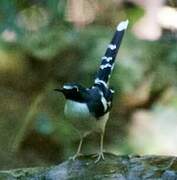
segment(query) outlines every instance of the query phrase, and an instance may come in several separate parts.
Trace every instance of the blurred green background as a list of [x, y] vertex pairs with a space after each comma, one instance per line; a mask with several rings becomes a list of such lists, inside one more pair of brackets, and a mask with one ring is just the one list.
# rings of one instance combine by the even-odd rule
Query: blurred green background
[[[164, 154], [177, 155], [177, 149], [177, 26], [173, 20], [177, 15], [177, 5], [175, 0], [165, 1], [159, 0], [153, 5], [153, 1], [139, 0], [124, 1], [117, 0], [6, 0], [0, 0], [0, 7], [0, 169], [36, 166], [45, 166], [59, 163], [75, 153], [79, 139], [72, 126], [66, 122], [63, 112], [64, 97], [52, 90], [66, 82], [77, 82], [85, 86], [91, 86], [96, 72], [100, 63], [100, 59], [112, 37], [116, 26], [122, 20], [129, 19], [129, 27], [125, 34], [117, 59], [117, 63], [114, 70], [110, 84], [116, 91], [114, 98], [112, 111], [106, 128], [105, 143], [105, 150], [118, 154]], [[83, 150], [87, 154], [97, 152], [99, 141], [99, 137], [96, 133], [85, 139]]]

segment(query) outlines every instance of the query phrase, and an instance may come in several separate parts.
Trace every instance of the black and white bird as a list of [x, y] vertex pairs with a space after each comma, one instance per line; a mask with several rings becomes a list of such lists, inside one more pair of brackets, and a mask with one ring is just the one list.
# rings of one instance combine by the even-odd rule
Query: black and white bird
[[108, 46], [105, 55], [101, 58], [102, 60], [93, 85], [89, 88], [86, 88], [76, 83], [68, 83], [64, 84], [62, 88], [54, 89], [57, 91], [62, 92], [66, 99], [66, 103], [65, 105], [64, 112], [68, 120], [71, 122], [78, 132], [80, 136], [80, 141], [77, 152], [73, 157], [73, 159], [81, 155], [81, 148], [84, 137], [93, 132], [97, 132], [101, 134], [100, 143], [100, 151], [96, 154], [97, 158], [95, 162], [97, 163], [100, 159], [104, 160], [103, 147], [103, 140], [104, 136], [105, 128], [109, 115], [111, 109], [114, 91], [109, 87], [109, 79], [115, 63], [115, 59], [121, 43], [124, 33], [127, 28], [128, 24], [128, 20], [119, 23], [116, 29], [116, 31], [111, 42]]

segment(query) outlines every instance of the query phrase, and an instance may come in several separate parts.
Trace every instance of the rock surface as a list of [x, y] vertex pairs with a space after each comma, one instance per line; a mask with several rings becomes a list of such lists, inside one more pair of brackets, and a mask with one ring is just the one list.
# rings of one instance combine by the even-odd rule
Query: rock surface
[[48, 180], [81, 180], [79, 179], [86, 180], [145, 180], [177, 180], [177, 157], [169, 156], [118, 156], [110, 154], [105, 154], [105, 161], [101, 161], [95, 165], [93, 158], [90, 156], [85, 156], [78, 159], [74, 161], [68, 160], [56, 166], [49, 167], [45, 168], [38, 167], [34, 168], [27, 168], [11, 170], [4, 171], [0, 171], [0, 179], [16, 180]]

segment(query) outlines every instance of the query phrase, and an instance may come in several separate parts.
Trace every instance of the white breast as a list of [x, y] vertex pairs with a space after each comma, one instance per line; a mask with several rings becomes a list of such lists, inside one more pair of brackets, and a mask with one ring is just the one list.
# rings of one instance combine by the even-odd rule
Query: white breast
[[89, 117], [90, 115], [89, 110], [87, 104], [83, 103], [75, 102], [77, 101], [67, 100], [65, 106], [64, 112], [66, 116], [71, 117], [76, 117], [74, 118], [79, 117], [79, 118], [82, 117]]
[[87, 106], [85, 103], [80, 103], [75, 101], [67, 100], [65, 106], [64, 112], [67, 119], [77, 130], [77, 132], [79, 132], [81, 136], [89, 133], [93, 131], [100, 132], [104, 132], [105, 126], [109, 116], [109, 113], [107, 113], [103, 116], [98, 119], [95, 118], [91, 115]]

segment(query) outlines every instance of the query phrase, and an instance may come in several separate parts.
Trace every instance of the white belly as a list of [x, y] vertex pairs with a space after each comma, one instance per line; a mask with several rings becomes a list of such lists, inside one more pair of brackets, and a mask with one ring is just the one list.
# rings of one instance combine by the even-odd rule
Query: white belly
[[88, 107], [85, 103], [80, 103], [75, 101], [67, 100], [65, 106], [64, 112], [66, 116], [66, 117], [77, 118], [88, 118], [90, 115]]

